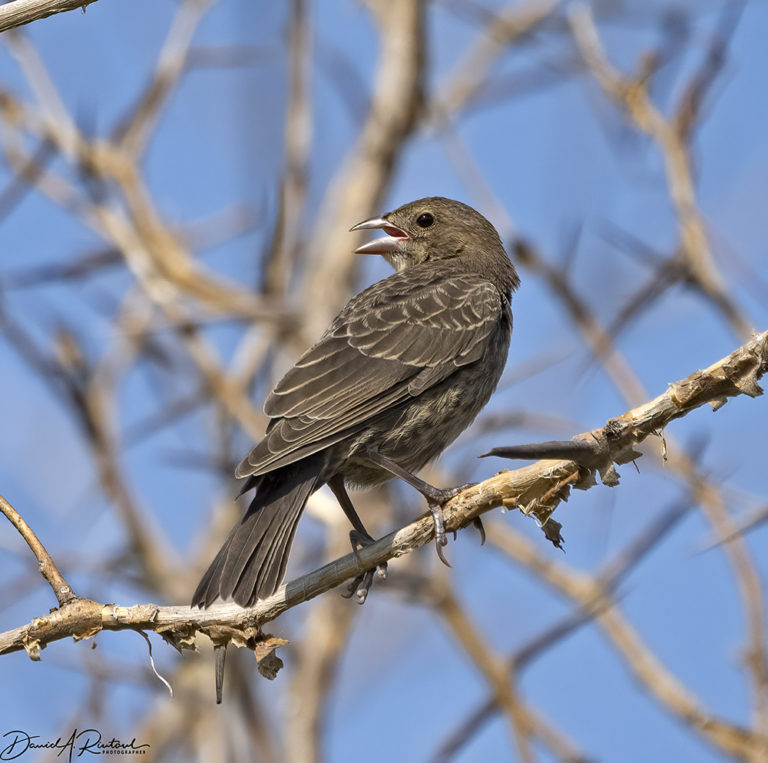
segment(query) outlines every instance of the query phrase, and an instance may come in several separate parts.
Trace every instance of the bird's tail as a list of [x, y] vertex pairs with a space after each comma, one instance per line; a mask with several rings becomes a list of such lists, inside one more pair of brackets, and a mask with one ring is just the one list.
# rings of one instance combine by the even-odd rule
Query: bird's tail
[[192, 606], [207, 607], [218, 597], [225, 599], [231, 598], [242, 606], [252, 606], [259, 598], [263, 599], [275, 592], [283, 578], [291, 545], [300, 516], [309, 497], [323, 483], [317, 465], [307, 459], [263, 476], [259, 479], [255, 495], [243, 519], [232, 531], [199, 583], [192, 599]]

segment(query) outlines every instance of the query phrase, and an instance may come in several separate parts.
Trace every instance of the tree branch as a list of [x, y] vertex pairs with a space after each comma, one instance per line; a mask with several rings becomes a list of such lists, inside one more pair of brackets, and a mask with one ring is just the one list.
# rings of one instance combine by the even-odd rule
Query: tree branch
[[[658, 434], [668, 423], [708, 403], [717, 411], [729, 398], [743, 393], [753, 398], [763, 393], [757, 382], [768, 370], [768, 331], [764, 331], [712, 366], [671, 385], [664, 394], [607, 422], [604, 427], [577, 436], [574, 440], [596, 442], [600, 459], [588, 466], [567, 460], [543, 460], [513, 471], [504, 471], [463, 491], [444, 507], [446, 531], [455, 531], [471, 523], [476, 517], [496, 507], [520, 508], [525, 514], [533, 514], [551, 539], [551, 527], [560, 525], [549, 518], [561, 501], [567, 499], [571, 484], [584, 490], [596, 484], [593, 472], [600, 471], [604, 484], [613, 485], [619, 480], [612, 463], [622, 463], [639, 455], [632, 448], [651, 434]], [[228, 602], [201, 611], [185, 606], [138, 605], [127, 607], [80, 599], [64, 604], [61, 608], [16, 629], [0, 634], [0, 654], [26, 649], [32, 659], [39, 659], [39, 650], [51, 642], [70, 636], [77, 640], [95, 635], [102, 630], [153, 630], [179, 649], [193, 648], [196, 633], [204, 633], [216, 643], [231, 641], [266, 657], [283, 641], [263, 635], [259, 627], [287, 610], [358, 576], [361, 568], [369, 569], [426, 544], [434, 537], [432, 516], [428, 514], [359, 551], [359, 558], [353, 552], [281, 587], [276, 593], [247, 610]]]
[[84, 12], [89, 4], [96, 2], [96, 0], [15, 0], [0, 6], [0, 33], [58, 13], [80, 9]]
[[0, 494], [0, 510], [14, 526], [27, 543], [37, 559], [40, 572], [52, 588], [61, 607], [76, 598], [72, 588], [63, 577], [45, 548], [36, 535], [25, 521], [4, 497]]

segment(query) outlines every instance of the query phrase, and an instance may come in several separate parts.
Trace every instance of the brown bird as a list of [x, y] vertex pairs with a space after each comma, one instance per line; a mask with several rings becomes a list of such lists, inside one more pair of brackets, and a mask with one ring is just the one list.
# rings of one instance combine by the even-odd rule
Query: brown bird
[[[355, 549], [373, 542], [353, 507], [345, 486], [370, 487], [398, 475], [425, 494], [433, 514], [438, 554], [445, 543], [441, 506], [460, 489], [437, 490], [412, 474], [438, 456], [474, 419], [496, 388], [505, 365], [512, 328], [510, 297], [520, 281], [495, 228], [479, 213], [463, 203], [436, 196], [409, 203], [383, 216], [361, 222], [350, 230], [382, 229], [386, 235], [356, 249], [357, 253], [383, 255], [398, 271], [352, 298], [313, 347], [309, 348], [268, 397], [263, 410], [271, 418], [265, 436], [236, 468], [236, 477], [248, 479], [242, 492], [255, 488], [256, 493], [242, 520], [235, 526], [200, 582], [192, 598], [193, 606], [207, 607], [219, 596], [247, 607], [273, 593], [281, 583], [297, 524], [310, 494], [328, 483], [355, 529], [349, 534]], [[360, 575], [351, 588], [363, 602], [371, 584], [373, 570]]]

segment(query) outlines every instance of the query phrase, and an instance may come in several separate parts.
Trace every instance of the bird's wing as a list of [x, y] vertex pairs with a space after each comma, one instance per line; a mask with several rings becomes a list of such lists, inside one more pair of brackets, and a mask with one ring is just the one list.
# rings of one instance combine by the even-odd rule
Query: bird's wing
[[479, 360], [504, 308], [498, 289], [478, 275], [460, 274], [447, 278], [444, 272], [416, 272], [411, 268], [378, 283], [351, 300], [317, 344], [310, 348], [274, 389], [265, 404], [265, 412], [273, 419], [264, 438], [241, 463], [236, 473], [239, 477], [263, 473], [301, 458], [342, 439], [374, 415], [420, 393], [450, 376], [458, 367]]

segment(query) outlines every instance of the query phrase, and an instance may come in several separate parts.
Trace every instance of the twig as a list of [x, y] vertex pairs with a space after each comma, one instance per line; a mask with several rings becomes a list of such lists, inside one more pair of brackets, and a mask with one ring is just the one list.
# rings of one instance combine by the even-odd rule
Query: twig
[[26, 522], [4, 497], [0, 494], [0, 510], [15, 527], [27, 543], [37, 559], [40, 572], [51, 587], [61, 607], [77, 598], [71, 587], [61, 574], [46, 549]]
[[560, 3], [556, 0], [530, 0], [524, 3], [511, 3], [496, 14], [492, 14], [473, 45], [455, 65], [437, 93], [433, 95], [427, 111], [433, 127], [439, 127], [444, 121], [454, 119], [470, 104], [477, 94], [488, 82], [491, 73], [500, 58], [525, 36], [529, 34], [552, 16]]
[[768, 505], [763, 504], [749, 514], [750, 515], [738, 521], [734, 530], [724, 537], [708, 541], [701, 547], [701, 552], [708, 551], [723, 544], [730, 542], [738, 537], [742, 537], [768, 521]]

